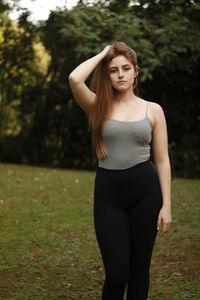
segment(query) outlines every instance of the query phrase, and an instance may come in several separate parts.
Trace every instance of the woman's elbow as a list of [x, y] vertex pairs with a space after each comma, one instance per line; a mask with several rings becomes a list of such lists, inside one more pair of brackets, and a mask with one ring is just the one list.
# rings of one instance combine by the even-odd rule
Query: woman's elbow
[[163, 164], [169, 163], [169, 157], [168, 153], [164, 153], [166, 154], [154, 156], [155, 165], [156, 164], [162, 164], [165, 163]]
[[73, 72], [71, 72], [68, 77], [69, 83], [72, 84], [77, 82], [75, 81], [77, 81], [75, 76], [74, 76]]

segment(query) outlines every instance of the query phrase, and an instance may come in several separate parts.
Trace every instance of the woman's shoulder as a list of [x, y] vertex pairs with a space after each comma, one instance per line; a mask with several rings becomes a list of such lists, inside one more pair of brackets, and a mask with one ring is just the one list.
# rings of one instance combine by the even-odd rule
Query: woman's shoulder
[[149, 118], [151, 122], [153, 129], [156, 123], [158, 124], [164, 120], [165, 119], [163, 110], [160, 104], [159, 104], [155, 102], [148, 101], [149, 103], [149, 113], [148, 111]]
[[151, 113], [156, 116], [156, 115], [163, 114], [163, 110], [160, 104], [159, 104], [155, 102], [148, 101], [150, 110], [151, 110]]
[[140, 101], [139, 102], [143, 103], [141, 102], [145, 103], [143, 102], [148, 102], [149, 106], [150, 107], [152, 107], [150, 108], [156, 111], [162, 111], [162, 109], [161, 105], [158, 104], [158, 103], [151, 101], [150, 101], [147, 99], [142, 98], [138, 97], [136, 98]]

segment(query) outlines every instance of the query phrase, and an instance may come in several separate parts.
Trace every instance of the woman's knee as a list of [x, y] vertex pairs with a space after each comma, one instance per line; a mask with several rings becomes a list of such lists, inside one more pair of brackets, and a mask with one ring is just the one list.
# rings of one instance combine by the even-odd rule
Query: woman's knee
[[112, 283], [115, 284], [122, 284], [122, 285], [127, 283], [129, 279], [129, 270], [127, 270], [123, 269], [125, 270], [120, 270], [111, 272], [107, 272], [106, 275], [106, 279], [107, 281]]

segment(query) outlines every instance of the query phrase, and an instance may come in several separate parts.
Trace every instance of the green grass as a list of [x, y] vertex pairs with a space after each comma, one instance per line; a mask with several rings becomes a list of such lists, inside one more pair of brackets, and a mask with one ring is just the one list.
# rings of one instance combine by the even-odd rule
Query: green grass
[[[100, 300], [104, 276], [103, 265], [96, 239], [93, 222], [93, 192], [95, 172], [85, 171], [55, 169], [0, 163], [0, 226], [1, 230], [0, 239], [0, 299], [34, 299], [43, 300], [60, 299], [75, 300], [79, 299], [90, 300]], [[154, 248], [151, 267], [151, 278], [149, 296], [149, 300], [169, 300], [200, 299], [199, 281], [200, 277], [199, 252], [200, 248], [199, 237], [200, 228], [199, 224], [200, 208], [199, 200], [200, 190], [200, 180], [173, 179], [172, 186], [172, 202], [173, 222], [168, 233], [162, 237], [158, 236]]]

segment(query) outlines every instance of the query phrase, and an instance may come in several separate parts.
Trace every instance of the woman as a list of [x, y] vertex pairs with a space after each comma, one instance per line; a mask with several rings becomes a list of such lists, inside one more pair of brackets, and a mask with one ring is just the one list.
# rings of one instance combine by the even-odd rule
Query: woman
[[[88, 114], [89, 122], [92, 127], [93, 138], [98, 158], [98, 162], [94, 190], [94, 221], [96, 236], [102, 257], [105, 270], [105, 279], [102, 291], [102, 300], [122, 300], [127, 284], [127, 300], [146, 300], [148, 296], [150, 265], [155, 238], [159, 229], [161, 236], [167, 232], [172, 221], [171, 212], [171, 171], [168, 153], [168, 147], [167, 128], [164, 114], [160, 105], [140, 98], [137, 91], [138, 69], [136, 53], [123, 42], [115, 42], [110, 46], [106, 46], [103, 51], [79, 65], [69, 76], [70, 85], [75, 99], [81, 108]], [[90, 89], [86, 86], [85, 81], [96, 67]], [[150, 142], [152, 146], [155, 168], [150, 161]]]

